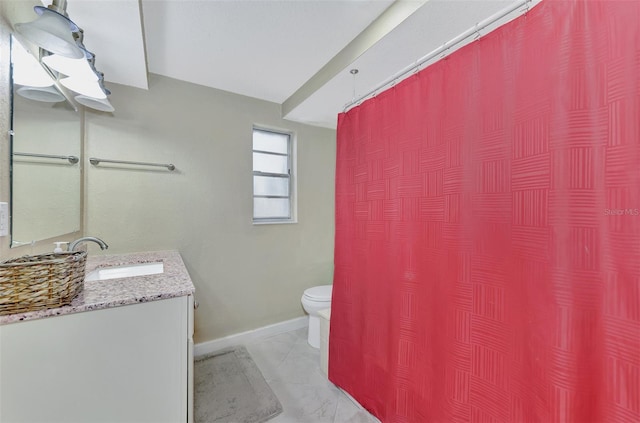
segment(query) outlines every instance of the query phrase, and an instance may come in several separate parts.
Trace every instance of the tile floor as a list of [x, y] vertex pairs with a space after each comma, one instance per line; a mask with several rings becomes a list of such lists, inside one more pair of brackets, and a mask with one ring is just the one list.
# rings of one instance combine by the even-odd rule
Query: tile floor
[[340, 390], [328, 380], [320, 370], [319, 351], [309, 346], [306, 339], [307, 329], [303, 328], [250, 343], [246, 346], [252, 357], [283, 406], [283, 413], [268, 422], [271, 423], [378, 423], [379, 421], [365, 410], [358, 407]]

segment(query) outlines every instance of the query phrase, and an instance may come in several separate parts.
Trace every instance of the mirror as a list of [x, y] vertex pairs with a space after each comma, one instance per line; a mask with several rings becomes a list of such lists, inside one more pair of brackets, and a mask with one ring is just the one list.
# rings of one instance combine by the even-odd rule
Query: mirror
[[[56, 95], [55, 86], [48, 87], [49, 93], [31, 93], [26, 83], [25, 66], [21, 65], [22, 46], [16, 38], [12, 36], [11, 45], [12, 73], [11, 144], [11, 246], [14, 247], [74, 232], [80, 230], [81, 173], [79, 160], [81, 152], [81, 127], [80, 114], [63, 98], [56, 102], [52, 101]], [[35, 58], [31, 56], [35, 65], [42, 69]]]

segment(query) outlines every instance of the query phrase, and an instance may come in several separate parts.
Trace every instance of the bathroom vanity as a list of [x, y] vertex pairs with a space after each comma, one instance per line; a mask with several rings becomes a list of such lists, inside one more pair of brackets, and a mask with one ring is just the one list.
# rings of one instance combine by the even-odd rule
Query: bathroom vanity
[[178, 252], [154, 252], [112, 256], [88, 257], [85, 288], [69, 306], [34, 312], [0, 316], [0, 422], [155, 422], [192, 422], [193, 352], [193, 285]]

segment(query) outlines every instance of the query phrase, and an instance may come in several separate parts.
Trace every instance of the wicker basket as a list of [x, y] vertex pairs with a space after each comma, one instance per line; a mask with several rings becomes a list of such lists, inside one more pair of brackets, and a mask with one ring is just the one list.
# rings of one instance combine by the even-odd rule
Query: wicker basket
[[74, 297], [83, 289], [87, 251], [69, 252], [44, 254], [11, 259], [0, 263], [0, 315], [26, 312], [59, 307], [70, 304]]

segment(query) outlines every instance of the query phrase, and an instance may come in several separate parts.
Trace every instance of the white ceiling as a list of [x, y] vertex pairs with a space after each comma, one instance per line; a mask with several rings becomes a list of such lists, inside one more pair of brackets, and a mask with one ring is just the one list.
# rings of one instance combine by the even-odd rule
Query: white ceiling
[[[512, 0], [428, 0], [371, 0], [68, 0], [67, 10], [70, 18], [85, 30], [84, 45], [96, 55], [96, 68], [104, 72], [107, 88], [110, 82], [146, 89], [149, 72], [281, 104], [287, 119], [335, 129], [337, 115], [351, 99], [372, 90], [380, 83], [441, 45], [516, 1]], [[355, 78], [348, 71], [353, 68], [360, 69]], [[31, 0], [2, 0], [26, 3]], [[41, 0], [47, 6], [51, 0]]]
[[210, 1], [142, 0], [148, 61], [150, 72], [278, 103], [283, 102], [381, 13], [392, 1]]

